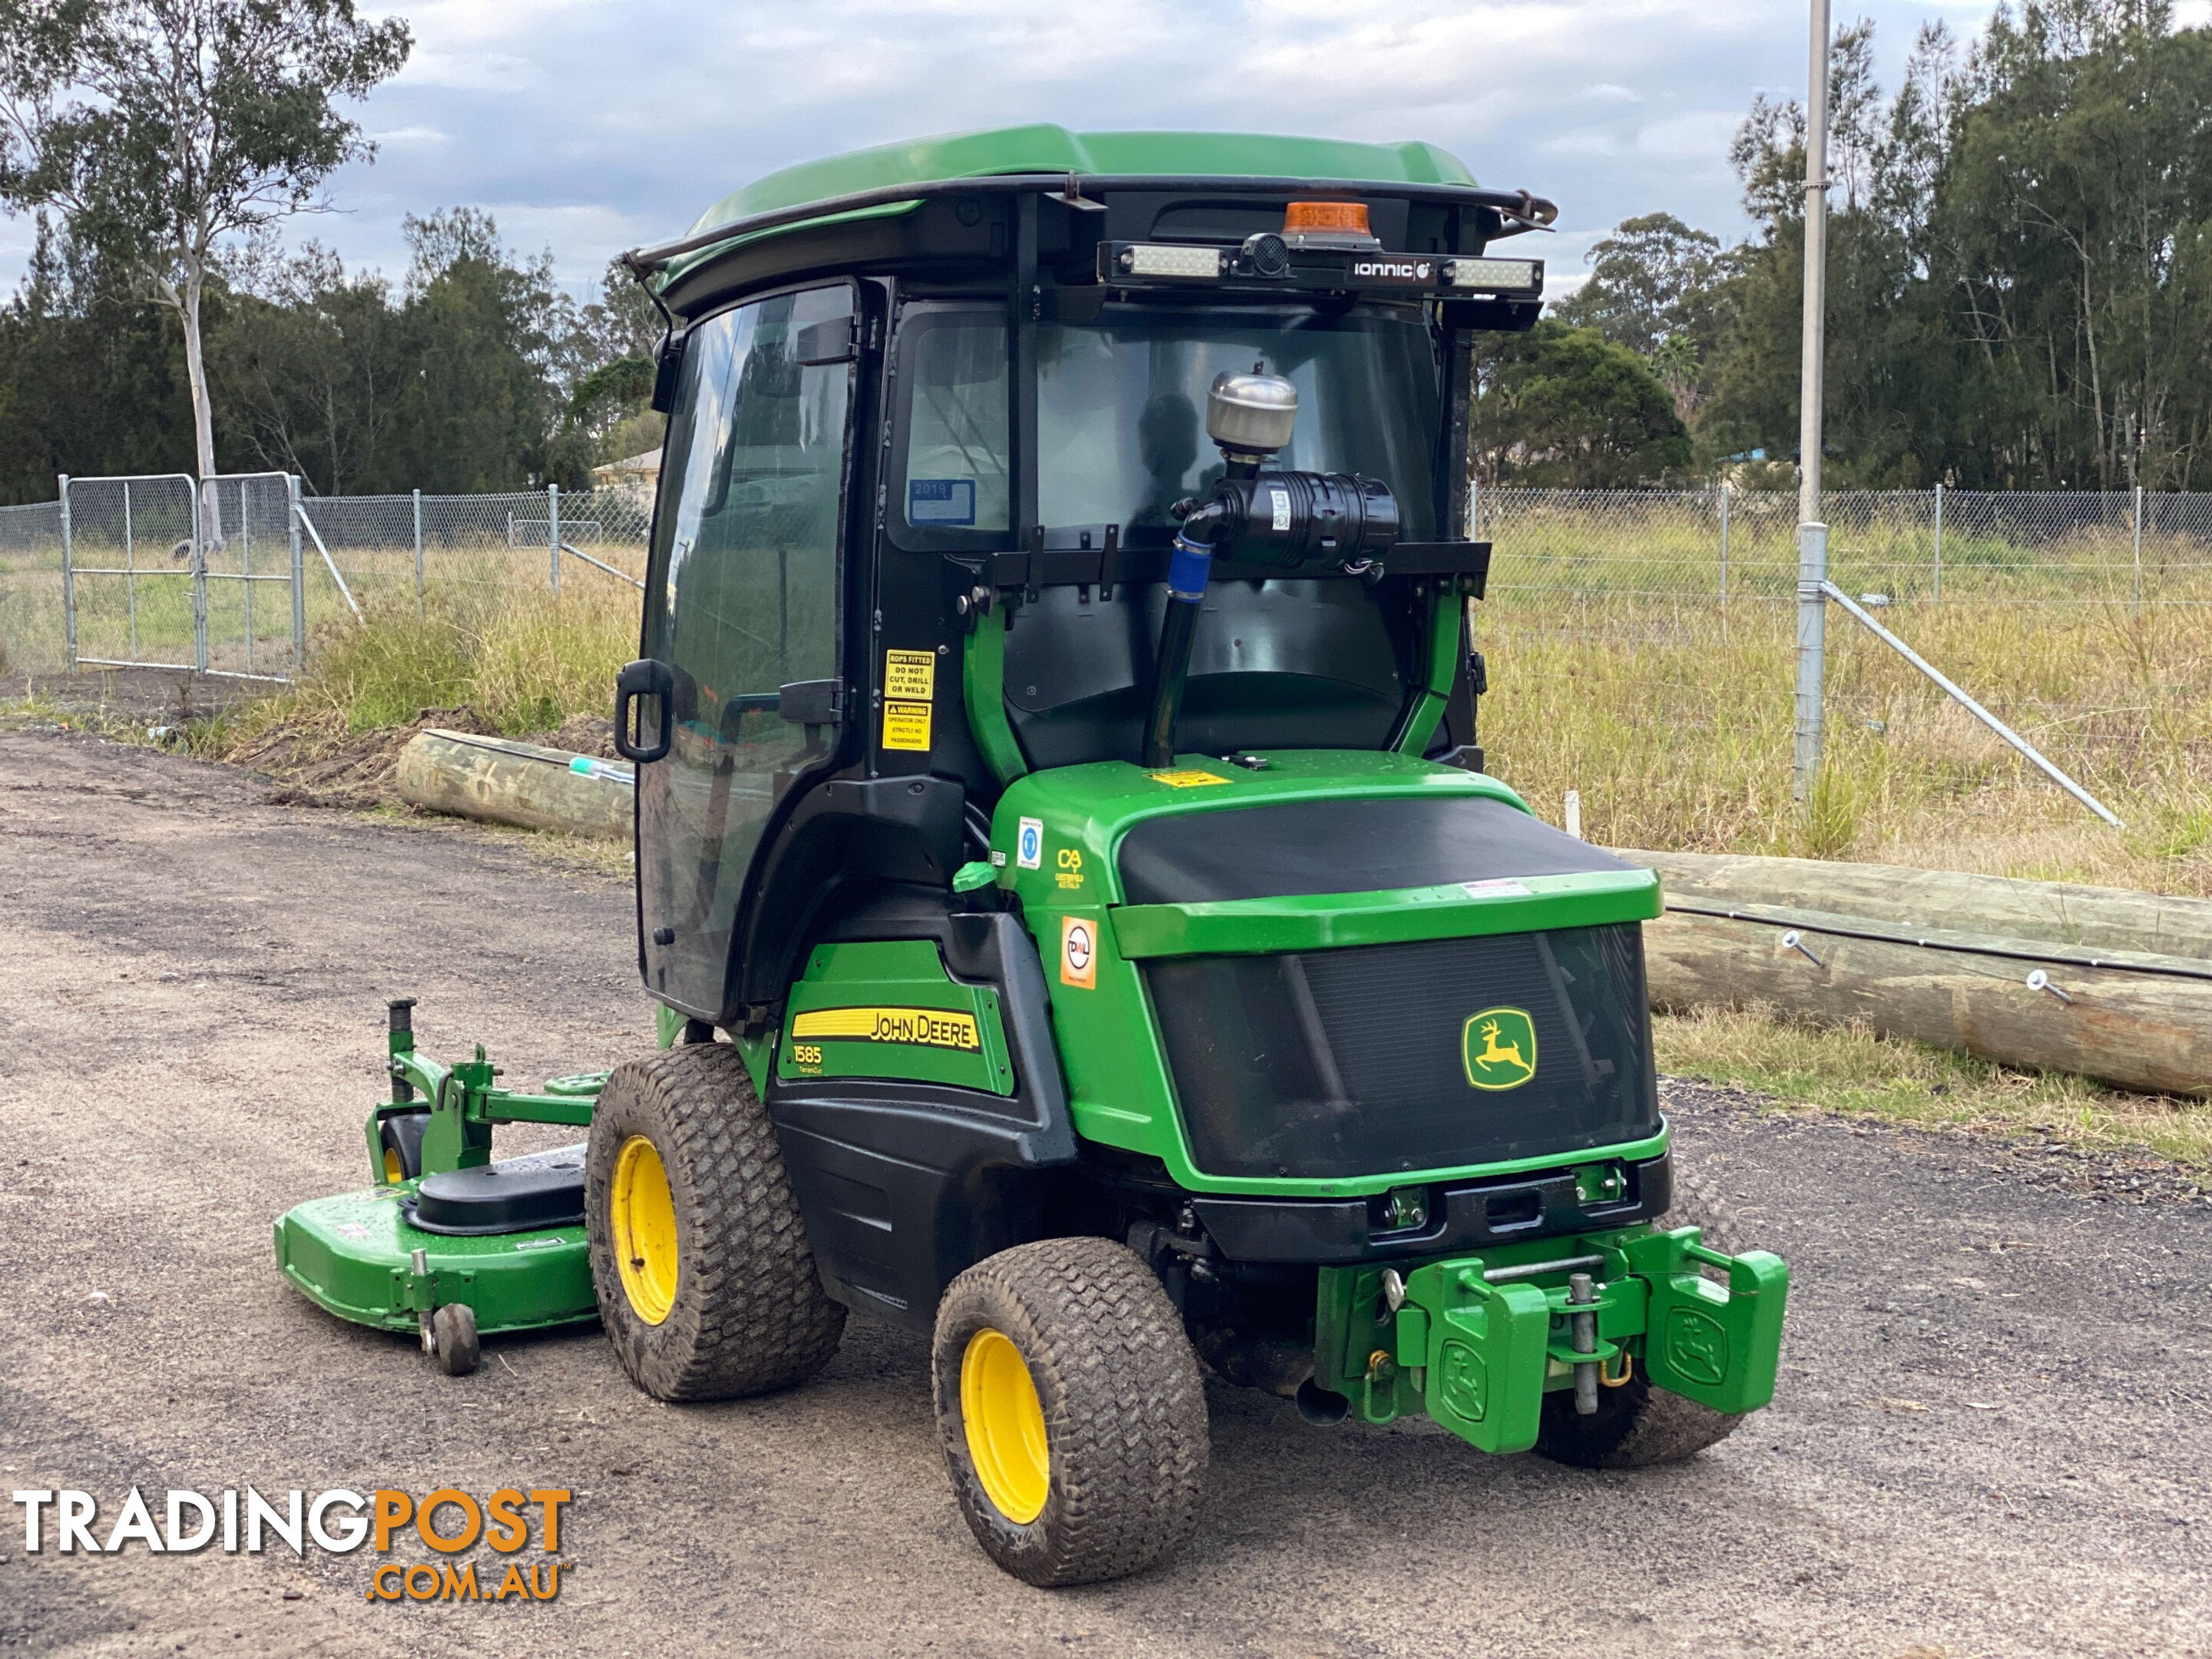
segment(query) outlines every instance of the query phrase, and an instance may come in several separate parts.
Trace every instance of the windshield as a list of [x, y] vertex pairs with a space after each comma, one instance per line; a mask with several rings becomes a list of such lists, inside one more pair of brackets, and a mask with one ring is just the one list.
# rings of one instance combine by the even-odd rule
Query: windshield
[[1434, 538], [1432, 457], [1439, 398], [1431, 334], [1417, 317], [1355, 313], [1330, 318], [1304, 312], [1221, 311], [1118, 312], [1093, 325], [1046, 324], [1038, 325], [1038, 481], [1041, 515], [1047, 526], [1120, 525], [1126, 540], [1163, 541], [1173, 532], [1168, 508], [1179, 499], [1202, 495], [1223, 472], [1222, 455], [1204, 432], [1206, 393], [1218, 372], [1261, 370], [1289, 379], [1297, 389], [1300, 408], [1292, 442], [1273, 463], [1275, 469], [1362, 474], [1385, 482], [1397, 499], [1408, 540]]

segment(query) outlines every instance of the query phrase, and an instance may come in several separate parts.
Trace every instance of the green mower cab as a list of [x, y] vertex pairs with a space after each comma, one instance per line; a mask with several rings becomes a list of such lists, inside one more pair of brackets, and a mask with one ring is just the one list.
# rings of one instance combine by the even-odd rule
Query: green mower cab
[[[1688, 1455], [1771, 1397], [1788, 1279], [1779, 1259], [1726, 1243], [1673, 1162], [1656, 1095], [1639, 924], [1662, 914], [1657, 878], [1541, 823], [1483, 768], [1468, 604], [1483, 594], [1489, 548], [1466, 539], [1470, 335], [1533, 324], [1543, 270], [1497, 246], [1554, 217], [1542, 199], [1483, 187], [1438, 149], [1213, 134], [1076, 135], [1041, 125], [890, 147], [786, 170], [726, 199], [683, 241], [629, 257], [671, 319], [654, 400], [670, 416], [637, 660], [617, 683], [617, 746], [635, 765], [639, 966], [664, 1015], [660, 1052], [528, 1094], [502, 1089], [484, 1054], [447, 1069], [416, 1053], [410, 1005], [391, 1011], [392, 1094], [367, 1124], [374, 1185], [296, 1208], [276, 1225], [283, 1270], [334, 1314], [411, 1333], [450, 1370], [474, 1365], [478, 1335], [598, 1317], [639, 1386], [667, 1401], [732, 1397], [793, 1386], [826, 1363], [853, 1311], [932, 1335], [936, 1413], [959, 1507], [994, 1560], [1041, 1585], [1117, 1577], [1170, 1556], [1197, 1526], [1208, 1443], [1201, 1371], [1290, 1397], [1312, 1422], [1426, 1415], [1480, 1449], [1614, 1468]], [[494, 1162], [500, 1121], [588, 1125], [581, 1146]]]

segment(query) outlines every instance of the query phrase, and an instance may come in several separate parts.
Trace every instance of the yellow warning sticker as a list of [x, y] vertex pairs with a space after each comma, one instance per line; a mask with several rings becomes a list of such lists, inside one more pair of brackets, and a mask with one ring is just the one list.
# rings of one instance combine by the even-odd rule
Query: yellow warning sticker
[[884, 691], [886, 700], [928, 702], [933, 700], [936, 654], [927, 651], [888, 650], [885, 655]]
[[882, 747], [886, 750], [927, 751], [932, 748], [933, 706], [927, 702], [893, 702], [887, 699], [884, 706]]
[[1147, 775], [1152, 780], [1174, 788], [1188, 788], [1230, 783], [1230, 779], [1193, 769], [1152, 772]]
[[1063, 917], [1062, 960], [1060, 977], [1062, 983], [1075, 988], [1093, 989], [1096, 985], [1097, 939], [1095, 921], [1085, 918], [1070, 916]]
[[975, 1051], [980, 1050], [980, 1036], [976, 1020], [968, 1013], [924, 1008], [848, 1007], [807, 1011], [795, 1016], [790, 1031], [795, 1045], [804, 1040], [847, 1040], [913, 1044]]

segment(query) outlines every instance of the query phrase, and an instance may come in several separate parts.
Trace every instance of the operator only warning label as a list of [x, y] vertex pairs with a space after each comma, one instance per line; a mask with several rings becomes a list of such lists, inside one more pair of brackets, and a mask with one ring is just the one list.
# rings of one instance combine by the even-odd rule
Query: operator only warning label
[[908, 750], [927, 752], [932, 748], [932, 704], [896, 702], [886, 700], [884, 706], [882, 746], [884, 750]]
[[794, 1017], [790, 1033], [794, 1041], [850, 1040], [923, 1045], [974, 1052], [980, 1050], [980, 1033], [976, 1020], [968, 1013], [927, 1008], [848, 1007], [807, 1011]]

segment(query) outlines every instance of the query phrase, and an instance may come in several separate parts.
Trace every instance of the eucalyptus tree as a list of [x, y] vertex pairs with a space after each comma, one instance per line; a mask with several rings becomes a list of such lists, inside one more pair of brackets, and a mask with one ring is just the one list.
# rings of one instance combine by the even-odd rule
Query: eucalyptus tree
[[141, 280], [181, 324], [198, 467], [203, 477], [216, 471], [212, 413], [202, 339], [203, 301], [226, 256], [282, 219], [327, 206], [323, 188], [338, 167], [372, 157], [374, 147], [337, 105], [363, 96], [404, 66], [412, 40], [404, 21], [362, 19], [350, 0], [0, 0], [0, 201], [19, 209], [48, 208], [62, 216], [70, 236]]

